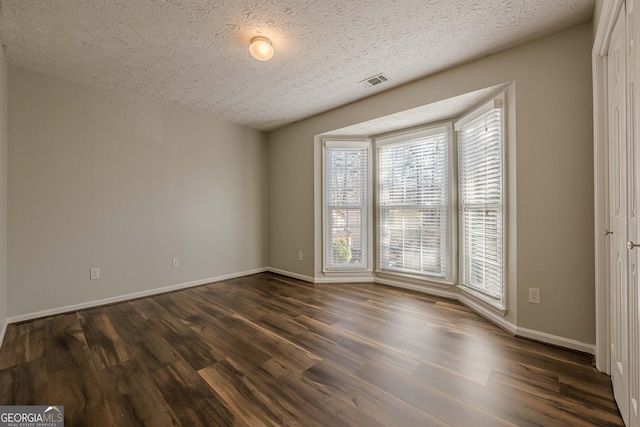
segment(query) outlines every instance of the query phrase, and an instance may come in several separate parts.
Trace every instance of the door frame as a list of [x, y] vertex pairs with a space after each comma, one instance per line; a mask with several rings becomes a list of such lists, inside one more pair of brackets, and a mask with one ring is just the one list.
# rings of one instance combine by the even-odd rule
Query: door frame
[[608, 79], [607, 66], [609, 43], [611, 35], [621, 8], [625, 0], [605, 0], [602, 7], [601, 17], [596, 31], [592, 54], [593, 100], [594, 128], [594, 221], [595, 255], [595, 298], [596, 320], [596, 336], [595, 355], [596, 367], [599, 371], [610, 374], [610, 306], [608, 277], [609, 273], [609, 262], [608, 258], [609, 246], [605, 233], [609, 226], [608, 185], [608, 89], [607, 85]]

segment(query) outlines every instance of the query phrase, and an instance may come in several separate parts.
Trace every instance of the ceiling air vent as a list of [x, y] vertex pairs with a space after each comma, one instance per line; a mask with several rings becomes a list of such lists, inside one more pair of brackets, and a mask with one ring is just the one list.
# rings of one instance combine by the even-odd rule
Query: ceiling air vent
[[373, 87], [388, 81], [390, 78], [383, 74], [379, 74], [365, 79], [360, 82], [362, 84], [366, 87], [368, 88]]

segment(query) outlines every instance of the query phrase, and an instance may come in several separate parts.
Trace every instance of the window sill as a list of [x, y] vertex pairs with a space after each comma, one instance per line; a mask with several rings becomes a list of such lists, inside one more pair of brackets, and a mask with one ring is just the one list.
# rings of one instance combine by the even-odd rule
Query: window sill
[[504, 301], [497, 301], [480, 293], [473, 289], [464, 285], [457, 285], [463, 295], [470, 298], [473, 302], [480, 305], [485, 308], [490, 310], [495, 313], [504, 316], [507, 314], [507, 309], [505, 305]]
[[351, 268], [324, 270], [322, 271], [323, 275], [327, 276], [338, 275], [355, 275], [370, 274], [374, 272], [372, 270], [365, 267], [360, 268]]
[[444, 288], [448, 289], [454, 286], [453, 282], [429, 276], [421, 276], [401, 273], [384, 270], [376, 270], [376, 276], [383, 278], [396, 279], [400, 279], [412, 283], [422, 285], [426, 285], [434, 287]]
[[351, 269], [349, 270], [333, 270], [323, 271], [322, 276], [315, 278], [315, 283], [374, 283], [374, 275], [372, 270], [368, 269]]

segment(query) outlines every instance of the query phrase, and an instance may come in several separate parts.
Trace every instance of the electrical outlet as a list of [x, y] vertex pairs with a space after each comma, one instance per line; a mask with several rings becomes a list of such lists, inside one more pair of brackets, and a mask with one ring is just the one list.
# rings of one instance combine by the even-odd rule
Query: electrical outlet
[[541, 293], [540, 289], [536, 288], [529, 288], [529, 301], [530, 303], [539, 304], [541, 303]]
[[100, 279], [100, 268], [91, 268], [90, 271], [90, 280], [95, 280]]
[[304, 257], [303, 251], [299, 251], [298, 254], [298, 259], [299, 261], [303, 261]]
[[180, 262], [179, 258], [174, 257], [173, 259], [172, 257], [172, 267], [175, 268], [179, 267], [180, 266]]

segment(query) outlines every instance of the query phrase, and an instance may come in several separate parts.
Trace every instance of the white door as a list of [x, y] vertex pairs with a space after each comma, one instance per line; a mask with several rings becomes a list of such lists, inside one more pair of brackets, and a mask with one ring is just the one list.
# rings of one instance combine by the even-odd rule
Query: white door
[[640, 248], [634, 248], [634, 243], [638, 243], [640, 232], [640, 220], [638, 220], [637, 202], [640, 198], [640, 125], [640, 110], [636, 94], [636, 86], [640, 79], [640, 57], [635, 41], [635, 29], [639, 26], [640, 16], [635, 10], [634, 4], [638, 0], [626, 0], [627, 21], [626, 26], [627, 42], [627, 95], [628, 163], [627, 168], [629, 188], [628, 193], [628, 217], [629, 239], [632, 243], [632, 248], [629, 254], [628, 307], [628, 342], [629, 414], [626, 420], [628, 426], [635, 427], [640, 427], [640, 415], [638, 406], [640, 391], [640, 300], [638, 276], [637, 272], [640, 264]]
[[626, 72], [626, 40], [625, 9], [624, 4], [610, 39], [608, 63], [609, 123], [609, 183], [610, 229], [613, 233], [610, 237], [610, 275], [611, 329], [611, 371], [614, 394], [624, 420], [629, 425], [629, 415], [628, 328], [628, 284], [635, 272], [628, 268], [635, 268], [635, 261], [630, 267], [628, 245], [629, 215], [627, 173], [628, 145], [626, 115], [627, 111]]

